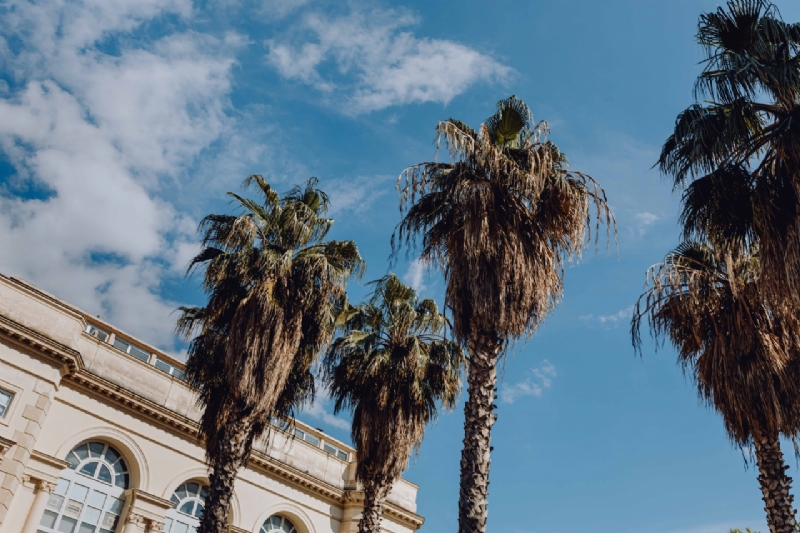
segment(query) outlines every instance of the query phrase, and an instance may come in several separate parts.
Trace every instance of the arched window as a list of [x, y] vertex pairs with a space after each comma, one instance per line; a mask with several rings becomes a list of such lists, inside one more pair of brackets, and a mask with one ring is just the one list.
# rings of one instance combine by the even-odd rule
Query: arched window
[[120, 454], [113, 448], [106, 444], [98, 442], [89, 442], [73, 449], [66, 459], [70, 464], [70, 468], [84, 475], [127, 490], [129, 483], [129, 475], [127, 467]]
[[288, 518], [277, 515], [273, 515], [265, 521], [260, 530], [260, 533], [298, 533], [293, 523]]
[[128, 488], [130, 478], [126, 464], [120, 453], [110, 446], [101, 442], [88, 442], [75, 447], [65, 459], [69, 462], [69, 468], [62, 472], [55, 490], [50, 496], [38, 529], [38, 533], [89, 533], [115, 533], [124, 502], [123, 491]]
[[199, 525], [199, 521], [202, 515], [207, 494], [207, 487], [201, 483], [190, 481], [182, 484], [177, 488], [170, 499], [173, 503], [173, 508], [166, 512], [163, 533], [194, 533]]

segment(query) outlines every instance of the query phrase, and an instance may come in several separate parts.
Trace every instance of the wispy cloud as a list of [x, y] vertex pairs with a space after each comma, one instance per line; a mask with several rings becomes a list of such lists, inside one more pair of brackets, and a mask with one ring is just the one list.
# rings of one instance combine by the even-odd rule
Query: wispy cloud
[[327, 180], [320, 185], [328, 193], [330, 200], [330, 214], [334, 215], [344, 212], [351, 212], [357, 214], [366, 212], [378, 199], [387, 194], [392, 189], [386, 185], [396, 178], [386, 175], [380, 176], [357, 176], [353, 178]]
[[[160, 296], [163, 281], [180, 274], [195, 248], [195, 221], [158, 195], [164, 185], [176, 179], [200, 153], [233, 126], [227, 114], [232, 63], [241, 40], [233, 34], [221, 39], [194, 32], [168, 34], [148, 43], [132, 42], [130, 33], [165, 14], [190, 18], [192, 7], [190, 1], [126, 0], [114, 2], [41, 3], [13, 0], [0, 23], [0, 35], [24, 44], [12, 53], [5, 49], [4, 65], [14, 78], [14, 89], [0, 96], [0, 146], [19, 174], [0, 196], [0, 272], [24, 278], [163, 347], [172, 348], [171, 313], [178, 303]], [[48, 193], [34, 200], [15, 194], [15, 186], [32, 184]], [[109, 55], [97, 43], [112, 37], [119, 37], [119, 48]]]
[[410, 285], [418, 293], [428, 288], [427, 287], [424, 282], [424, 277], [426, 273], [426, 268], [423, 262], [419, 259], [415, 259], [409, 264], [408, 268], [403, 276], [403, 280]]
[[642, 237], [652, 225], [658, 221], [661, 217], [649, 212], [643, 212], [634, 214], [634, 219], [636, 223], [639, 238]]
[[597, 326], [609, 329], [616, 328], [629, 322], [631, 318], [633, 310], [633, 306], [631, 305], [614, 313], [605, 315], [587, 314], [579, 317], [581, 321], [591, 326]]
[[288, 38], [269, 40], [268, 60], [283, 77], [308, 84], [337, 101], [346, 101], [345, 112], [355, 114], [368, 112], [402, 104], [432, 102], [447, 103], [475, 83], [503, 81], [511, 77], [512, 69], [488, 55], [454, 41], [417, 37], [409, 29], [418, 23], [417, 17], [406, 10], [378, 10], [364, 11], [354, 8], [346, 16], [334, 17], [310, 12]]
[[538, 367], [532, 368], [527, 372], [527, 377], [523, 380], [513, 384], [502, 387], [499, 395], [502, 402], [510, 404], [525, 396], [532, 396], [537, 397], [541, 396], [543, 392], [551, 386], [553, 380], [557, 375], [555, 366], [545, 358]]
[[305, 418], [306, 416], [312, 418], [330, 426], [345, 431], [349, 431], [351, 427], [350, 422], [331, 413], [327, 408], [331, 403], [328, 391], [322, 385], [318, 383], [317, 388], [317, 394], [314, 402], [304, 407], [301, 412], [301, 417]]

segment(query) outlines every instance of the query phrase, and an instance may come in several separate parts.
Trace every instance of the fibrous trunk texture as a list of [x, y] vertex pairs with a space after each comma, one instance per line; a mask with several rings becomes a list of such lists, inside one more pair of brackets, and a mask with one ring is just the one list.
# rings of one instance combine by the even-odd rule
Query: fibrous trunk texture
[[204, 510], [197, 533], [227, 533], [228, 515], [236, 477], [239, 469], [245, 465], [251, 446], [253, 438], [253, 416], [242, 416], [223, 430], [219, 440], [219, 444], [212, 460], [212, 467], [209, 477], [210, 485]]
[[468, 399], [465, 405], [465, 432], [461, 462], [460, 494], [459, 499], [459, 533], [485, 533], [488, 514], [488, 493], [490, 462], [490, 440], [491, 430], [496, 418], [494, 403], [497, 379], [497, 361], [502, 348], [502, 343], [496, 335], [478, 334], [471, 340], [469, 348], [470, 358], [468, 368]]
[[378, 533], [381, 531], [380, 526], [381, 518], [385, 501], [391, 488], [391, 483], [385, 480], [364, 482], [364, 492], [365, 492], [362, 516], [359, 522], [358, 533]]
[[773, 533], [796, 533], [795, 511], [792, 504], [794, 498], [790, 493], [791, 478], [785, 474], [789, 467], [784, 462], [778, 436], [754, 435], [754, 443], [758, 468], [760, 473], [758, 478], [761, 486], [769, 530]]

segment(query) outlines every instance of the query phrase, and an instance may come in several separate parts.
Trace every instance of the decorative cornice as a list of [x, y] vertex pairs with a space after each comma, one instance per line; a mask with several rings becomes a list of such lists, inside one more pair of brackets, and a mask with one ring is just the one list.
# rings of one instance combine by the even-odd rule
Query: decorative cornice
[[84, 367], [83, 359], [80, 353], [76, 350], [53, 340], [4, 316], [0, 315], [0, 333], [16, 344], [35, 350], [63, 364], [67, 373], [74, 373]]
[[[64, 378], [98, 396], [110, 399], [131, 411], [141, 413], [161, 425], [176, 430], [186, 437], [199, 439], [199, 424], [194, 421], [87, 371], [81, 354], [76, 350], [55, 341], [0, 314], [0, 334], [14, 343], [27, 348], [31, 348], [63, 366]], [[259, 451], [253, 450], [249, 463], [256, 466], [280, 479], [343, 506], [352, 491], [341, 489], [290, 466]], [[386, 502], [383, 514], [418, 530], [425, 521], [422, 517], [391, 502]], [[33, 451], [39, 460], [62, 468], [64, 462]], [[0, 454], [16, 443], [7, 439], [0, 438]], [[141, 517], [133, 513], [128, 519], [137, 523]]]
[[[424, 518], [390, 501], [386, 500], [384, 503], [383, 516], [387, 516], [397, 522], [410, 527], [414, 530], [418, 529], [424, 524]], [[344, 497], [342, 502], [346, 507], [359, 509], [363, 507], [364, 497], [364, 492], [361, 490], [349, 490], [344, 492]]]
[[61, 471], [69, 467], [69, 462], [65, 461], [41, 452], [34, 450], [31, 454], [31, 458], [37, 462], [45, 465], [46, 466], [51, 467], [57, 471]]
[[176, 430], [185, 435], [196, 438], [199, 434], [199, 427], [198, 423], [150, 400], [142, 397], [122, 387], [82, 369], [78, 372], [66, 375], [65, 378], [99, 396], [108, 398], [135, 412], [141, 413], [154, 420], [163, 426]]
[[135, 488], [130, 490], [131, 496], [131, 508], [136, 508], [137, 503], [141, 502], [161, 508], [166, 511], [173, 507], [173, 502], [138, 489]]

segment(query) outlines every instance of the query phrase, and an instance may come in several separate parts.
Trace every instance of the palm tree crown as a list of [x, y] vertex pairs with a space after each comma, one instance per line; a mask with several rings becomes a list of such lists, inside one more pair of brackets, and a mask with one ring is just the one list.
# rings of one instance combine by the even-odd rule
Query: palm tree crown
[[343, 335], [334, 342], [324, 359], [325, 380], [335, 401], [335, 412], [353, 409], [352, 438], [357, 451], [356, 478], [365, 485], [365, 508], [359, 532], [379, 532], [380, 509], [388, 491], [406, 467], [413, 450], [421, 444], [426, 425], [436, 418], [438, 402], [446, 408], [453, 408], [460, 390], [460, 375], [464, 362], [464, 356], [459, 344], [443, 337], [448, 322], [431, 299], [419, 301], [415, 291], [391, 274], [372, 283], [374, 290], [368, 302], [348, 310]]
[[437, 125], [438, 143], [444, 142], [451, 155], [452, 163], [426, 162], [405, 169], [398, 183], [405, 215], [393, 238], [395, 252], [402, 245], [411, 245], [421, 235], [421, 260], [442, 266], [447, 281], [446, 304], [453, 312], [454, 334], [466, 345], [473, 327], [483, 328], [505, 339], [531, 334], [561, 298], [564, 262], [580, 255], [585, 243], [591, 204], [596, 208], [597, 221], [613, 226], [613, 216], [607, 206], [604, 192], [590, 176], [569, 170], [566, 157], [546, 136], [549, 130], [545, 122], [534, 123], [532, 114], [524, 102], [513, 96], [498, 103], [496, 112], [476, 131], [454, 118]]
[[755, 241], [760, 248], [762, 289], [775, 301], [788, 295], [800, 305], [800, 129], [797, 125], [800, 115], [800, 24], [783, 23], [776, 7], [767, 0], [729, 0], [726, 6], [701, 16], [697, 38], [706, 52], [705, 66], [695, 85], [695, 95], [707, 102], [692, 105], [678, 116], [673, 133], [664, 144], [658, 165], [665, 174], [672, 176], [676, 187], [685, 187], [683, 222], [685, 238], [709, 239], [717, 248], [732, 247], [745, 251]]
[[[246, 458], [254, 438], [262, 433], [272, 414], [286, 414], [313, 394], [313, 379], [310, 370], [314, 358], [331, 339], [335, 329], [335, 317], [345, 299], [345, 285], [350, 276], [362, 274], [365, 266], [353, 241], [323, 241], [334, 220], [324, 217], [328, 207], [328, 197], [317, 188], [316, 177], [308, 180], [304, 188], [296, 187], [281, 198], [261, 176], [254, 175], [245, 180], [245, 188], [254, 187], [260, 197], [256, 200], [228, 193], [242, 212], [236, 215], [208, 215], [201, 223], [203, 250], [191, 261], [190, 270], [204, 265], [203, 288], [209, 296], [204, 308], [183, 308], [176, 330], [188, 337], [195, 331], [200, 332], [190, 343], [186, 377], [200, 392], [199, 400], [205, 407], [201, 420], [201, 431], [206, 440], [207, 455], [213, 471], [209, 500], [217, 494], [213, 476], [225, 468], [231, 484], [236, 470]], [[218, 525], [206, 525], [206, 516], [200, 529], [206, 533], [224, 526], [222, 515], [216, 518]], [[207, 516], [215, 503], [211, 500], [206, 507]], [[234, 441], [242, 443], [234, 450], [228, 450]]]

